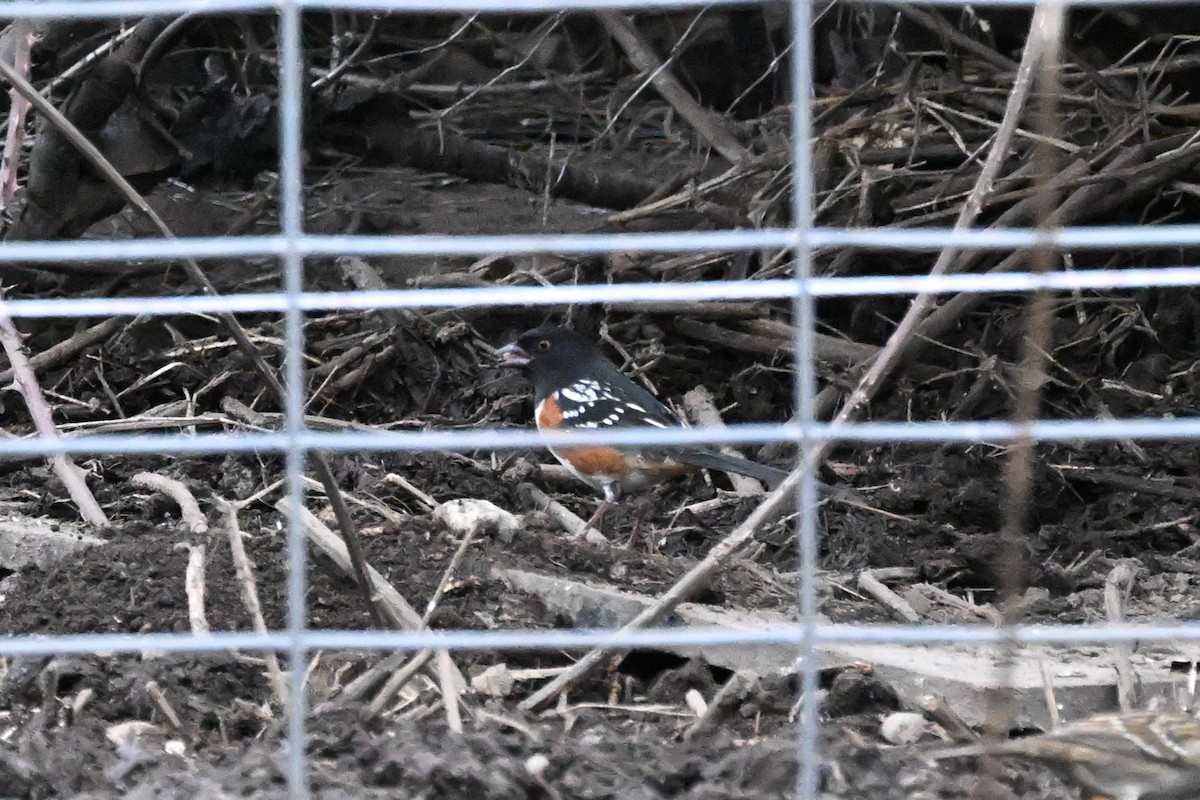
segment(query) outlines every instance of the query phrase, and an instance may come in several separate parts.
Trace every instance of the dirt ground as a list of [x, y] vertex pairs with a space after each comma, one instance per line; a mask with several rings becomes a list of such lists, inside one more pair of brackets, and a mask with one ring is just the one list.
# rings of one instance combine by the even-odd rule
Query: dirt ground
[[[463, 695], [461, 734], [453, 732], [437, 681], [423, 669], [398, 688], [382, 686], [405, 662], [396, 660], [366, 681], [387, 653], [320, 651], [306, 665], [308, 775], [315, 798], [762, 799], [796, 795], [798, 687], [794, 674], [734, 675], [724, 667], [648, 648], [607, 662], [546, 711], [526, 712], [518, 704], [579, 654], [535, 651], [454, 653], [453, 665], [469, 679], [508, 674], [513, 685]], [[839, 445], [822, 468], [820, 612], [833, 623], [895, 623], [895, 612], [857, 588], [860, 574], [873, 569], [929, 623], [979, 623], [1010, 591], [1028, 622], [1087, 623], [1109, 620], [1104, 584], [1118, 566], [1133, 575], [1121, 609], [1130, 622], [1200, 620], [1199, 441], [1126, 441], [1037, 445], [1028, 508], [1012, 509], [1003, 473], [1010, 448], [1000, 443]], [[527, 379], [493, 364], [489, 350], [550, 317], [601, 337], [618, 363], [677, 405], [692, 388], [706, 387], [725, 422], [786, 421], [794, 410], [789, 303], [757, 301], [634, 307], [628, 304], [312, 313], [305, 327], [309, 425], [317, 430], [527, 428], [533, 409]], [[482, 534], [468, 545], [428, 623], [433, 629], [556, 629], [581, 623], [507, 578], [515, 569], [657, 597], [753, 511], [762, 495], [736, 493], [726, 475], [692, 475], [622, 504], [604, 519], [611, 547], [576, 543], [531, 499], [530, 484], [586, 519], [598, 500], [541, 452], [354, 453], [329, 456], [373, 565], [419, 611], [433, 598], [461, 544], [425, 503], [480, 498], [520, 516], [512, 539]], [[529, 142], [570, 151], [571, 166], [617, 171], [690, 198], [660, 213], [614, 223], [614, 211], [537, 190], [536, 176], [487, 182], [428, 167], [384, 165], [351, 150], [333, 112], [306, 153], [306, 227], [314, 233], [446, 234], [682, 230], [787, 224], [788, 172], [766, 156], [786, 157], [786, 99], [739, 111], [739, 132], [767, 154], [724, 195], [696, 186], [725, 172], [656, 95], [633, 102], [635, 81], [627, 74], [610, 86], [550, 91], [555, 103], [578, 94], [573, 128], [528, 132], [527, 119], [546, 112], [546, 97], [467, 103], [448, 127], [522, 152]], [[0, 660], [0, 800], [284, 797], [285, 721], [262, 654], [180, 655], [149, 652]], [[275, 509], [284, 462], [277, 455], [160, 456], [79, 459], [111, 524], [103, 543], [42, 568], [0, 569], [0, 635], [185, 632], [191, 628], [184, 579], [192, 549], [206, 548], [205, 608], [212, 631], [251, 630], [216, 501], [253, 499], [238, 514], [268, 628], [284, 626], [286, 523]], [[958, 62], [928, 56], [928, 36], [876, 69], [868, 53], [841, 73], [818, 75], [818, 224], [948, 225], [992, 128], [1013, 70], [991, 84]], [[277, 425], [279, 408], [215, 316], [122, 319], [73, 358], [38, 367], [64, 435], [130, 431], [244, 432]], [[1055, 419], [1194, 417], [1200, 398], [1198, 302], [1193, 289], [1056, 294], [1041, 413]], [[820, 797], [874, 800], [1066, 800], [1079, 795], [1046, 769], [1004, 762], [986, 776], [974, 760], [933, 763], [922, 754], [950, 739], [933, 721], [911, 743], [889, 744], [880, 727], [896, 711], [919, 711], [920, 697], [881, 680], [867, 664], [841, 664], [820, 673]], [[305, 266], [308, 290], [365, 289], [364, 276], [391, 288], [767, 279], [790, 274], [788, 253], [614, 254], [603, 257], [312, 258]], [[1156, 223], [1197, 219], [1197, 152], [1173, 150], [1194, 148], [1190, 117], [1164, 116], [1126, 130], [1123, 84], [1090, 68], [1076, 76], [1106, 127], [1079, 111], [1063, 135], [1100, 175], [1113, 151], [1136, 156], [1115, 174], [1062, 187], [1080, 213], [1061, 222]], [[1009, 419], [1027, 327], [1024, 295], [982, 296], [888, 380], [866, 415], [876, 421]], [[254, 171], [159, 182], [149, 199], [178, 236], [276, 232], [279, 222]], [[758, 530], [751, 546], [692, 599], [715, 611], [794, 614], [797, 558], [792, 516]], [[819, 360], [819, 387], [837, 397], [853, 386], [849, 365], [881, 347], [907, 307], [907, 296], [824, 300], [817, 305], [820, 332], [858, 354]], [[42, 273], [21, 291], [34, 296], [157, 296], [198, 291], [181, 268], [144, 264]], [[68, 526], [78, 515], [46, 463], [0, 458], [0, 507], [9, 518]], [[315, 552], [308, 565], [308, 625], [323, 629], [367, 629], [371, 622], [351, 579]], [[925, 274], [935, 256], [851, 250], [818, 254], [820, 275]], [[204, 263], [220, 292], [264, 292], [280, 287], [279, 265], [269, 258]], [[174, 503], [131, 482], [143, 470], [184, 481], [213, 530], [190, 534]], [[1025, 139], [980, 224], [1029, 224], [1002, 216], [1029, 196]], [[974, 114], [931, 141], [908, 117], [910, 90]], [[1195, 264], [1194, 251], [1085, 251], [1069, 267]], [[32, 353], [43, 352], [102, 320], [21, 320]], [[273, 367], [280, 365], [281, 320], [259, 313], [240, 318]], [[128, 210], [90, 227], [93, 239], [154, 234]], [[32, 429], [18, 395], [0, 394], [6, 436]], [[451, 32], [441, 19], [397, 34], [412, 51]], [[442, 131], [436, 85], [420, 95], [421, 132]], [[633, 105], [616, 136], [604, 127], [610, 94]], [[784, 468], [797, 453], [780, 444], [742, 450]], [[703, 725], [696, 709], [745, 678]], [[988, 254], [961, 268], [985, 270], [1009, 254]], [[315, 490], [308, 508], [329, 521], [326, 498]], [[1007, 524], [1021, 531], [1018, 543], [999, 534]], [[853, 141], [874, 161], [841, 151]], [[624, 547], [642, 513], [639, 540]], [[845, 14], [851, 32], [867, 17]]]
[[[695, 797], [792, 797], [796, 772], [794, 681], [766, 681], [721, 718], [717, 729], [684, 741], [693, 716], [683, 698], [691, 688], [710, 698], [729, 673], [665, 655], [639, 652], [570, 692], [569, 702], [543, 714], [523, 714], [514, 705], [538, 681], [521, 682], [512, 696], [500, 699], [471, 698], [464, 735], [450, 733], [429, 685], [400, 696], [376, 716], [362, 702], [312, 715], [308, 743], [313, 791], [318, 797]], [[8, 663], [3, 686], [5, 750], [0, 765], [5, 797], [281, 797], [281, 722], [260, 660], [235, 654], [202, 658], [147, 653], [139, 657], [28, 659]], [[227, 549], [217, 536], [200, 541], [181, 532], [165, 502], [118, 492], [119, 472], [149, 466], [187, 479], [193, 487], [234, 489], [240, 477], [232, 460], [211, 459], [119, 465], [109, 477], [113, 489], [100, 495], [121, 520], [105, 546], [66, 560], [45, 573], [29, 570], [6, 582], [0, 624], [6, 633], [54, 633], [187, 631], [187, 610], [182, 584], [190, 544], [208, 544], [208, 618], [214, 630], [248, 629]], [[599, 579], [653, 594], [682, 572], [690, 557], [579, 547], [535, 515], [510, 544], [484, 540], [471, 549], [431, 624], [439, 628], [540, 628], [566, 624], [532, 597], [508, 588], [496, 576], [496, 566]], [[827, 797], [973, 798], [974, 775], [933, 768], [908, 748], [885, 745], [878, 736], [881, 717], [915, 701], [869, 679], [843, 680], [826, 675], [822, 751]], [[431, 595], [456, 547], [455, 539], [419, 515], [369, 538], [367, 558], [416, 604]], [[244, 522], [268, 625], [283, 623], [284, 541], [275, 518], [264, 513]], [[368, 622], [352, 585], [319, 557], [309, 569], [310, 625], [331, 628], [363, 628]], [[380, 655], [323, 652], [309, 665], [310, 704], [319, 706]], [[455, 662], [470, 675], [500, 663], [512, 670], [563, 666], [572, 660], [568, 654], [519, 652], [456, 655]], [[738, 568], [700, 599], [752, 610], [771, 591], [749, 583], [755, 573]], [[1043, 619], [1075, 620], [1100, 613], [1096, 586], [1055, 597], [1040, 610]], [[1023, 770], [1007, 775], [1016, 797], [1068, 798], [1072, 794], [1047, 775]], [[488, 474], [437, 456], [408, 476], [428, 476], [444, 469], [446, 483], [425, 486], [446, 491], [461, 476], [486, 486]], [[843, 598], [824, 605], [836, 621], [886, 620], [876, 604]], [[105, 737], [115, 726], [132, 720], [154, 724], [137, 743], [116, 744]], [[162, 689], [182, 724], [174, 730], [147, 694], [151, 681]], [[395, 456], [356, 459], [361, 474], [398, 466]], [[495, 475], [490, 497], [506, 507], [520, 507]], [[1160, 579], [1193, 585], [1196, 576], [1184, 572]], [[529, 758], [545, 756], [544, 772], [530, 772]], [[24, 469], [13, 476], [25, 486], [34, 478]], [[917, 559], [877, 563], [915, 565]]]
[[[366, 699], [338, 704], [338, 691], [382, 655], [323, 651], [309, 665], [309, 774], [317, 797], [756, 798], [793, 796], [796, 769], [794, 678], [765, 679], [700, 736], [685, 735], [696, 718], [684, 697], [691, 689], [710, 699], [730, 672], [661, 653], [640, 652], [609, 664], [547, 713], [527, 714], [515, 705], [544, 678], [524, 677], [505, 698], [470, 695], [462, 736], [450, 732], [433, 684], [422, 674], [378, 710]], [[282, 719], [260, 659], [247, 654], [195, 657], [147, 653], [140, 657], [70, 657], [8, 661], [0, 685], [0, 796], [17, 798], [282, 797]], [[679, 480], [652, 497], [643, 541], [633, 549], [578, 546], [517, 490], [517, 477], [535, 482], [585, 517], [597, 501], [584, 487], [540, 471], [544, 453], [376, 454], [335, 455], [333, 466], [345, 492], [390, 508], [393, 520], [358, 508], [368, 559], [419, 609], [439, 584], [458, 543], [409, 493], [384, 477], [396, 473], [435, 499], [481, 498], [525, 516], [512, 542], [486, 537], [473, 542], [430, 622], [434, 628], [550, 628], [572, 624], [537, 598], [505, 585], [505, 567], [593, 580], [653, 595], [665, 589], [756, 504], [731, 494], [724, 475]], [[1127, 606], [1131, 620], [1196, 619], [1200, 604], [1193, 492], [1194, 442], [1041, 447], [1033, 532], [1027, 541], [1032, 621], [1080, 622], [1104, 619], [1103, 578], [1120, 559], [1132, 559], [1139, 573]], [[42, 571], [33, 567], [7, 576], [0, 605], [0, 630], [7, 634], [187, 631], [183, 578], [191, 545], [207, 546], [207, 618], [215, 631], [250, 628], [222, 535], [190, 536], [169, 500], [130, 488], [129, 477], [145, 469], [185, 480], [215, 525], [214, 497], [247, 498], [277, 480], [282, 462], [276, 457], [103, 458], [86, 462], [94, 491], [115, 523], [104, 544]], [[889, 611], [851, 588], [864, 568], [907, 567], [915, 580], [988, 601], [1002, 512], [1001, 447], [978, 445], [841, 447], [830, 462], [833, 476], [854, 495], [830, 497], [822, 506], [822, 611], [834, 622], [891, 622]], [[473, 338], [459, 322], [387, 332], [373, 313], [314, 316], [309, 329], [310, 352], [328, 354], [338, 339], [373, 342], [372, 376], [313, 405], [314, 414], [375, 425], [526, 424], [531, 407], [524, 377], [501, 371], [468, 347]], [[917, 701], [853, 670], [822, 675], [822, 796], [872, 798], [1073, 797], [1072, 791], [1043, 769], [1009, 766], [994, 778], [979, 778], [972, 763], [932, 765], [918, 751], [942, 741], [931, 731], [915, 747], [886, 745], [878, 731], [883, 716]], [[110, 383], [125, 386], [176, 361], [181, 366], [123, 396], [124, 407], [150, 408], [190, 393], [200, 396], [193, 413], [219, 410], [222, 396], [253, 404], [262, 396], [240, 356], [204, 337], [218, 333], [210, 322], [194, 319], [131, 325], [95, 355]], [[725, 351], [705, 360], [670, 332], [669, 316], [606, 316], [636, 359], [653, 345], [664, 355], [646, 375], [667, 398], [699, 384], [710, 386], [729, 419], [770, 418], [786, 410], [790, 387], [785, 360], [765, 357], [741, 366], [750, 383], [725, 380], [736, 358]], [[761, 532], [752, 555], [721, 575], [697, 600], [730, 610], [793, 609], [794, 544], [785, 521]], [[242, 511], [241, 519], [268, 626], [283, 625], [285, 545], [275, 492]], [[322, 557], [314, 556], [308, 574], [309, 625], [325, 628], [365, 628], [369, 622], [351, 582]], [[9, 462], [1, 499], [13, 514], [72, 519], [64, 492], [43, 465]], [[469, 677], [498, 664], [514, 671], [563, 667], [571, 653], [456, 653], [454, 661]], [[939, 389], [905, 383], [881, 403], [878, 416], [939, 404]], [[479, 186], [473, 207], [496, 227], [520, 225], [503, 193]], [[70, 365], [57, 373], [60, 387], [79, 400], [105, 404], [99, 382]], [[1162, 393], [1146, 414], [1182, 412], [1194, 401], [1189, 377], [1164, 364], [1182, 391]], [[472, 330], [498, 345], [528, 322], [500, 314], [475, 318]], [[629, 532], [641, 504], [618, 508], [605, 524], [614, 540]], [[1168, 495], [1112, 488], [1112, 475], [1151, 476], [1142, 487]], [[412, 375], [442, 374], [423, 399], [412, 396]], [[139, 739], [119, 739], [126, 723], [148, 723]], [[177, 717], [173, 723], [150, 695], [156, 685]], [[251, 318], [255, 332], [271, 336], [277, 321]], [[682, 507], [718, 498], [727, 502], [680, 514]], [[768, 446], [756, 455], [779, 462], [785, 452]], [[218, 391], [202, 393], [214, 375], [228, 373]], [[407, 177], [399, 174], [372, 178], [385, 186]]]

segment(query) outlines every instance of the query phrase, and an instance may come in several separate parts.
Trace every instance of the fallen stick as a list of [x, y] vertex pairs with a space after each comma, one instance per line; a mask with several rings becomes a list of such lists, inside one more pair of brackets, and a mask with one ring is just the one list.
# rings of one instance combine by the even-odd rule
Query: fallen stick
[[[672, 322], [674, 328], [689, 338], [720, 345], [732, 349], [772, 357], [794, 355], [795, 347], [794, 329], [786, 323], [773, 323], [767, 320], [752, 321], [746, 325], [752, 330], [747, 332], [699, 321], [688, 316], [680, 316]], [[818, 361], [839, 364], [854, 364], [877, 355], [880, 349], [872, 345], [866, 345], [819, 333], [814, 338], [814, 358]]]
[[467, 549], [475, 538], [478, 528], [473, 528], [465, 533], [436, 587], [433, 594], [427, 604], [425, 612], [421, 619], [421, 627], [426, 628], [454, 574], [462, 560]]
[[[1125, 607], [1136, 577], [1136, 562], [1122, 560], [1106, 575], [1103, 593], [1107, 622], [1113, 625], [1120, 625], [1126, 621]], [[1113, 665], [1117, 675], [1117, 688], [1119, 707], [1124, 714], [1132, 711], [1138, 704], [1140, 693], [1136, 674], [1131, 661], [1133, 646], [1126, 642], [1114, 642], [1110, 649]]]
[[[367, 589], [373, 596], [373, 603], [378, 605], [397, 629], [420, 630], [422, 626], [421, 616], [393, 586], [375, 568], [363, 563], [371, 582]], [[300, 508], [297, 515], [303, 526], [306, 536], [315, 547], [349, 575], [354, 574], [344, 542], [307, 509]], [[459, 695], [467, 689], [468, 684], [464, 676], [455, 668], [454, 688]], [[293, 515], [287, 497], [275, 502], [276, 509], [289, 518]]]
[[395, 651], [385, 656], [345, 685], [340, 692], [330, 698], [314, 705], [311, 712], [314, 715], [324, 714], [347, 707], [351, 703], [359, 701], [378, 684], [385, 680], [385, 676], [390, 676], [410, 658], [406, 651]]
[[947, 704], [944, 698], [936, 695], [924, 695], [918, 701], [918, 705], [929, 719], [941, 726], [954, 741], [962, 743], [975, 741], [979, 738], [975, 731]]
[[[226, 537], [229, 543], [236, 576], [241, 590], [243, 603], [250, 616], [252, 628], [257, 634], [267, 634], [267, 628], [261, 610], [252, 566], [245, 551], [235, 507], [226, 501], [220, 499], [218, 503], [224, 513]], [[271, 687], [279, 709], [283, 711], [289, 708], [288, 700], [289, 692], [287, 681], [280, 667], [276, 654], [272, 651], [265, 651], [264, 656], [270, 678]]]
[[880, 602], [903, 621], [911, 623], [916, 623], [922, 621], [920, 616], [911, 605], [884, 584], [873, 575], [871, 570], [864, 570], [858, 574], [857, 586], [861, 591]]
[[458, 673], [448, 650], [443, 649], [436, 651], [436, 666], [449, 730], [460, 735], [463, 731], [460, 703], [460, 694], [455, 688], [455, 678]]
[[[47, 401], [26, 353], [23, 336], [17, 329], [4, 300], [0, 299], [0, 343], [8, 356], [16, 387], [24, 400], [36, 428], [41, 437], [51, 442], [61, 438], [54, 422], [52, 409]], [[66, 453], [56, 453], [50, 452], [46, 457], [55, 473], [67, 489], [81, 517], [90, 524], [100, 527], [109, 525], [107, 517], [87, 486], [83, 472]], [[7, 65], [0, 61], [0, 68], [6, 69]]]
[[[427, 649], [414, 654], [402, 667], [394, 671], [372, 699], [366, 710], [366, 715], [368, 719], [379, 716], [392, 697], [415, 676], [417, 672], [423, 668], [433, 654], [433, 650]], [[398, 653], [397, 656], [406, 657], [407, 653]]]
[[[275, 502], [275, 508], [287, 517], [298, 516], [303, 526], [307, 538], [319, 551], [328, 557], [341, 569], [353, 576], [348, 554], [339, 538], [322, 522], [306, 508], [302, 508], [294, 515], [286, 497]], [[421, 630], [421, 616], [379, 572], [368, 566], [367, 571], [370, 582], [367, 588], [376, 595], [379, 603], [383, 606], [390, 621], [400, 629]]]
[[893, 3], [899, 12], [939, 36], [957, 45], [998, 69], [1008, 71], [1019, 68], [1017, 63], [984, 44], [969, 37], [947, 22], [939, 13], [927, 11], [912, 7], [907, 2]]
[[163, 717], [171, 729], [175, 731], [180, 731], [184, 728], [181, 720], [161, 688], [156, 681], [151, 680], [146, 682], [144, 689], [147, 695]]
[[611, 545], [608, 539], [594, 529], [587, 526], [585, 521], [532, 484], [526, 483], [518, 485], [518, 492], [528, 497], [534, 504], [536, 508], [549, 514], [570, 535], [577, 538], [584, 537], [590, 544]]
[[[710, 578], [745, 546], [759, 529], [780, 514], [792, 500], [805, 473], [804, 468], [798, 468], [791, 473], [751, 514], [744, 522], [710, 550], [705, 558], [685, 574], [651, 607], [637, 614], [631, 621], [621, 628], [621, 632], [632, 631], [661, 622], [696, 591], [709, 583]], [[525, 710], [537, 709], [556, 698], [561, 692], [583, 676], [619, 648], [602, 645], [591, 650], [572, 666], [521, 702], [520, 707]]]
[[192, 635], [197, 636], [210, 634], [210, 627], [206, 617], [205, 594], [206, 549], [203, 544], [190, 547], [189, 558], [185, 574], [185, 594], [187, 599], [189, 624]]
[[1053, 675], [1046, 662], [1043, 658], [1039, 663], [1039, 668], [1042, 673], [1044, 698], [1048, 716], [1052, 723], [1052, 729], [1057, 729], [1061, 724], [1060, 706], [1057, 700], [1054, 688]]
[[737, 705], [745, 700], [759, 686], [759, 676], [752, 671], [738, 670], [731, 675], [707, 704], [706, 708], [697, 714], [697, 718], [683, 733], [683, 741], [691, 741], [700, 735], [709, 733], [718, 725], [722, 718], [734, 711]]
[[[1003, 614], [990, 604], [980, 605], [969, 601], [953, 594], [940, 587], [927, 583], [916, 583], [912, 588], [933, 601], [968, 614], [973, 618], [967, 621], [975, 621], [981, 619], [993, 625], [1000, 625], [1003, 621]], [[882, 579], [878, 570], [872, 570], [876, 577]]]
[[438, 501], [413, 484], [401, 475], [394, 473], [387, 473], [382, 480], [383, 483], [397, 486], [413, 497], [428, 510], [432, 510], [439, 505]]
[[[87, 348], [104, 341], [123, 326], [127, 322], [121, 317], [114, 317], [75, 333], [71, 337], [36, 354], [29, 359], [30, 366], [36, 373], [58, 365], [74, 357]], [[0, 371], [0, 386], [9, 382], [14, 378], [13, 368]]]
[[209, 526], [194, 497], [188, 488], [180, 481], [153, 473], [141, 472], [132, 476], [131, 483], [135, 486], [152, 489], [166, 495], [176, 502], [180, 509], [182, 520], [191, 534], [206, 534]]
[[614, 11], [600, 11], [595, 15], [607, 32], [620, 46], [634, 67], [647, 75], [663, 98], [690, 123], [694, 130], [731, 164], [741, 164], [749, 161], [749, 153], [725, 127], [725, 119], [705, 108], [687, 91], [669, 69], [669, 63], [662, 62], [625, 14]]
[[[545, 149], [524, 151], [474, 140], [447, 128], [424, 130], [413, 125], [398, 101], [382, 96], [356, 109], [352, 124], [331, 122], [327, 129], [336, 141], [349, 139], [351, 144], [371, 158], [385, 160], [392, 166], [410, 166], [445, 172], [473, 180], [504, 184], [556, 197], [575, 200], [602, 208], [623, 209], [636, 206], [661, 185], [641, 176], [614, 170], [611, 163], [592, 169], [569, 160], [556, 163]], [[430, 321], [441, 319], [438, 312], [427, 316]], [[504, 310], [498, 307], [488, 312], [494, 314]], [[470, 309], [453, 309], [455, 315]]]

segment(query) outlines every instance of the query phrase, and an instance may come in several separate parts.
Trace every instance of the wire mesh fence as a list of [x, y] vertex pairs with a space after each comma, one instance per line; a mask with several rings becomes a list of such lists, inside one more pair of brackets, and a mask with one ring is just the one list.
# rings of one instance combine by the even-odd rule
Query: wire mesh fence
[[[312, 452], [517, 450], [569, 443], [634, 444], [796, 444], [803, 454], [827, 443], [1006, 443], [1200, 439], [1200, 417], [881, 422], [823, 421], [818, 413], [814, 347], [817, 299], [981, 293], [1193, 287], [1200, 283], [1200, 267], [1123, 268], [916, 275], [814, 275], [814, 256], [842, 248], [929, 254], [941, 251], [1088, 250], [1200, 246], [1198, 224], [979, 228], [824, 228], [814, 224], [813, 117], [808, 102], [793, 103], [788, 132], [792, 144], [789, 227], [626, 234], [484, 235], [321, 235], [305, 231], [303, 13], [344, 9], [409, 14], [450, 11], [503, 13], [687, 8], [673, 0], [567, 2], [500, 0], [385, 3], [326, 0], [130, 0], [118, 2], [17, 2], [0, 9], [6, 19], [263, 12], [277, 19], [279, 63], [279, 234], [261, 236], [125, 241], [6, 242], [0, 249], [0, 263], [84, 263], [117, 259], [276, 258], [283, 267], [279, 291], [213, 296], [11, 299], [3, 307], [15, 319], [271, 312], [281, 316], [285, 402], [280, 426], [260, 433], [111, 434], [83, 437], [5, 439], [0, 452], [10, 456], [229, 453], [283, 453], [289, 500], [295, 509], [304, 506], [306, 461]], [[397, 431], [318, 431], [305, 424], [304, 315], [314, 312], [734, 300], [780, 300], [793, 303], [796, 394], [792, 421], [704, 428], [618, 430], [560, 436], [498, 428]], [[818, 616], [817, 576], [821, 541], [815, 464], [804, 462], [785, 489], [798, 495], [796, 577], [800, 614], [793, 623], [755, 629], [665, 628], [610, 630], [494, 630], [335, 631], [309, 628], [305, 580], [307, 556], [303, 523], [295, 514], [288, 519], [287, 625], [267, 633], [23, 636], [0, 638], [0, 656], [138, 652], [278, 651], [288, 657], [289, 688], [287, 771], [289, 797], [307, 797], [305, 663], [321, 649], [474, 651], [531, 648], [578, 651], [593, 648], [770, 644], [795, 647], [804, 697], [797, 737], [801, 769], [795, 796], [809, 800], [819, 793], [817, 649], [835, 643], [1016, 645], [1200, 640], [1200, 623], [1148, 625], [994, 626], [906, 624], [864, 625], [827, 623]], [[351, 291], [312, 291], [305, 279], [305, 259], [324, 256], [410, 256], [653, 253], [790, 250], [794, 256], [789, 276], [766, 279]], [[813, 80], [812, 5], [790, 2], [789, 78], [795, 94], [808, 100]], [[971, 6], [1022, 6], [1031, 3], [975, 1]], [[1088, 7], [1125, 6], [1092, 0]]]

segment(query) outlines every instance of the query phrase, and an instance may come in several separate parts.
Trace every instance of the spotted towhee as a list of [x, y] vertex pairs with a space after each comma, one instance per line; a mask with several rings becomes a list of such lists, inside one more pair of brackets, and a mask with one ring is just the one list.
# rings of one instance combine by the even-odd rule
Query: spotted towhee
[[[529, 331], [496, 352], [504, 366], [527, 368], [534, 383], [536, 425], [540, 431], [580, 431], [622, 427], [672, 428], [683, 426], [679, 417], [644, 388], [623, 375], [589, 340], [565, 327], [549, 326]], [[624, 492], [643, 489], [673, 477], [707, 468], [753, 477], [775, 487], [787, 476], [786, 472], [698, 445], [674, 445], [654, 447], [585, 445], [550, 448], [555, 457], [579, 478], [604, 493], [604, 500], [584, 529], [593, 527]]]

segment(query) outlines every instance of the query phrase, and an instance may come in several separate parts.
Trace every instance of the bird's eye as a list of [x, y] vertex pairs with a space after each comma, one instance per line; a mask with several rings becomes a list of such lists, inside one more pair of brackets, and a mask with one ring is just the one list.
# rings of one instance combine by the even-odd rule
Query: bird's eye
[[548, 351], [551, 347], [551, 341], [544, 339], [538, 342], [536, 346], [536, 350], [543, 352]]

